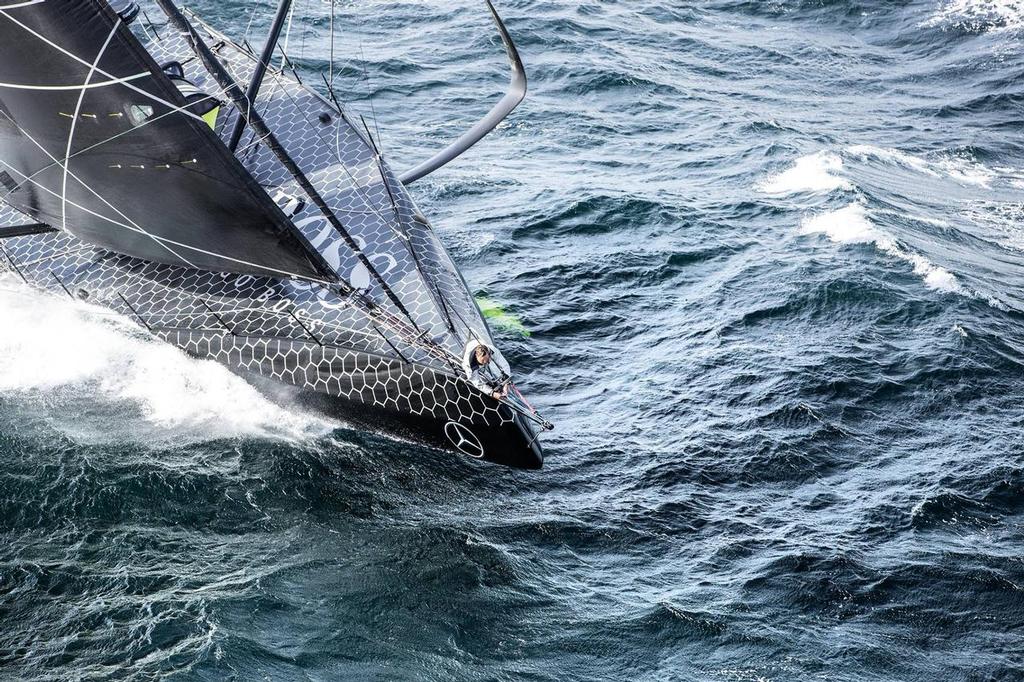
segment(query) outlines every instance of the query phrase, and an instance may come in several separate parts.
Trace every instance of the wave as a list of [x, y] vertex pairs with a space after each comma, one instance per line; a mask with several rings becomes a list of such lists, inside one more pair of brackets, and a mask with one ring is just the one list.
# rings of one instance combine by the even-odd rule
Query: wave
[[[965, 153], [946, 153], [934, 158], [926, 158], [896, 149], [869, 145], [853, 145], [838, 151], [824, 150], [800, 157], [787, 169], [760, 182], [756, 187], [762, 193], [775, 196], [784, 196], [804, 193], [829, 194], [839, 191], [860, 194], [858, 199], [838, 209], [805, 216], [799, 230], [804, 234], [819, 233], [838, 243], [871, 243], [884, 253], [902, 260], [911, 265], [913, 272], [921, 277], [926, 286], [934, 290], [984, 300], [994, 308], [1005, 311], [1008, 307], [997, 299], [966, 288], [952, 272], [931, 262], [928, 258], [901, 245], [894, 237], [880, 229], [873, 220], [860, 187], [844, 174], [846, 161], [885, 166], [890, 175], [895, 166], [931, 178], [988, 189], [997, 178], [1009, 178], [1008, 169], [990, 169]], [[944, 229], [949, 227], [948, 223], [930, 218], [899, 213], [904, 217]], [[879, 209], [878, 216], [895, 212]]]
[[907, 168], [935, 178], [947, 178], [962, 184], [988, 188], [999, 175], [996, 171], [985, 166], [966, 155], [956, 154], [946, 154], [934, 160], [930, 160], [895, 149], [878, 147], [871, 145], [855, 145], [846, 149], [846, 153], [865, 161], [873, 159]]
[[803, 222], [800, 230], [802, 234], [822, 233], [834, 242], [845, 244], [858, 243], [870, 243], [875, 245], [880, 251], [905, 261], [912, 265], [914, 273], [922, 277], [926, 286], [937, 291], [972, 296], [960, 283], [955, 275], [942, 267], [936, 265], [923, 256], [906, 249], [872, 223], [866, 208], [862, 203], [854, 202], [840, 209], [808, 217]]
[[[124, 319], [94, 307], [36, 292], [7, 276], [0, 279], [0, 309], [5, 323], [0, 326], [0, 393], [45, 400], [47, 411], [62, 407], [53, 405], [54, 395], [65, 408], [75, 409], [66, 419], [78, 431], [82, 421], [106, 410], [122, 417], [126, 403], [140, 420], [118, 426], [116, 437], [162, 441], [199, 440], [245, 436], [265, 436], [298, 439], [331, 431], [329, 421], [280, 407], [216, 362], [193, 359], [170, 345], [146, 335]], [[108, 423], [96, 427], [109, 435]], [[110, 415], [100, 415], [105, 422]]]
[[1024, 252], [1024, 203], [1018, 202], [977, 201], [969, 204], [963, 209], [963, 215], [975, 225], [986, 231], [985, 236], [998, 244], [1005, 249], [1018, 252]]
[[857, 189], [854, 183], [842, 174], [845, 169], [845, 158], [862, 162], [876, 161], [884, 164], [898, 166], [934, 178], [951, 180], [960, 184], [986, 188], [990, 188], [994, 180], [1003, 177], [1013, 177], [1006, 174], [1013, 169], [991, 169], [965, 154], [947, 153], [932, 160], [895, 149], [862, 144], [849, 146], [839, 152], [821, 151], [798, 158], [789, 168], [762, 181], [756, 187], [761, 193], [773, 195], [786, 195], [800, 193], [830, 193], [837, 190], [850, 191]]
[[824, 150], [813, 154], [801, 157], [788, 169], [768, 178], [760, 183], [757, 188], [762, 193], [776, 195], [785, 195], [804, 192], [825, 193], [837, 190], [853, 190], [852, 182], [836, 174], [843, 170], [843, 160], [836, 154]]
[[1024, 28], [1024, 0], [947, 0], [940, 5], [932, 16], [922, 24], [926, 27], [955, 28], [977, 33], [991, 31], [1015, 30]]

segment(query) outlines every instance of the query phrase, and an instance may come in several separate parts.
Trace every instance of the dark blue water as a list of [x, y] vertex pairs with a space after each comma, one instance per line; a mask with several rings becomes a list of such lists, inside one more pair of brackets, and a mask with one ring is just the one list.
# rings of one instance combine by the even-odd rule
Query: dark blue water
[[[500, 130], [463, 159], [418, 184], [414, 192], [474, 288], [520, 318], [532, 335], [498, 334], [525, 390], [556, 424], [542, 473], [518, 473], [360, 434], [269, 402], [215, 365], [196, 362], [92, 311], [21, 291], [8, 279], [0, 302], [0, 678], [15, 680], [138, 679], [239, 680], [1014, 680], [1024, 678], [1024, 226], [1024, 4], [1016, 0], [719, 0], [702, 2], [507, 0], [499, 3], [531, 75], [531, 97]], [[474, 122], [503, 90], [507, 76], [501, 48], [481, 4], [400, 2], [339, 2], [336, 83], [354, 109], [376, 119], [388, 160], [401, 171]], [[288, 49], [310, 78], [328, 65], [327, 3], [299, 0]], [[245, 33], [252, 3], [202, 1], [193, 7], [237, 37]], [[272, 11], [264, 3], [249, 37], [256, 42]]]

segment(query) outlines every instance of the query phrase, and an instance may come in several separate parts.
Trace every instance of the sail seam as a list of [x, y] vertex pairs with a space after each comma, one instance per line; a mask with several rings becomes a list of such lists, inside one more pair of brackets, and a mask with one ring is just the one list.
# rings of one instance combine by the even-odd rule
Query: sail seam
[[91, 89], [126, 83], [131, 80], [135, 80], [152, 75], [148, 71], [121, 78], [113, 78], [110, 80], [97, 82], [82, 86], [76, 85], [48, 85], [50, 86], [20, 84], [0, 82], [0, 88], [4, 88], [39, 91], [62, 91]]
[[[222, 254], [208, 251], [183, 243], [150, 234], [140, 227], [124, 224], [87, 208], [72, 201], [68, 201], [69, 204], [87, 213], [118, 227], [142, 234], [151, 238], [177, 257], [187, 263], [189, 263], [167, 246], [164, 242], [199, 253], [229, 260], [239, 264], [273, 272], [288, 278], [303, 279], [308, 279], [291, 272], [261, 265]], [[1, 159], [0, 162], [45, 192], [59, 198], [59, 194], [39, 183]], [[96, 193], [83, 183], [81, 184], [94, 193]], [[55, 161], [56, 165], [60, 166], [59, 161]], [[321, 279], [312, 281], [323, 282]], [[115, 207], [109, 206], [116, 211]], [[123, 216], [127, 220], [131, 220]]]
[[[87, 190], [122, 218], [133, 225], [136, 231], [149, 237], [174, 256], [190, 266], [192, 265], [189, 261], [178, 254], [159, 239], [152, 235], [115, 207], [101, 195], [76, 175], [68, 170], [41, 144], [11, 118], [7, 117], [10, 122], [29, 140], [35, 145], [58, 166], [66, 172]], [[56, 197], [61, 198], [57, 193], [50, 190], [37, 181], [32, 182]], [[120, 224], [98, 214], [94, 214], [107, 220], [116, 225]], [[4, 162], [9, 167], [15, 170], [12, 166]], [[24, 175], [20, 171], [18, 175]]]
[[[60, 52], [68, 56], [82, 64], [88, 66], [87, 62], [71, 52], [58, 45], [22, 22], [11, 16], [0, 8], [0, 14], [21, 27], [24, 30]], [[177, 108], [174, 104], [133, 85], [129, 82], [123, 82], [122, 84], [132, 90], [152, 100], [172, 108]], [[182, 110], [182, 113], [201, 122], [205, 123], [201, 117], [188, 111]], [[116, 79], [118, 77], [101, 69], [97, 68], [98, 72], [110, 79]]]
[[89, 70], [84, 83], [80, 89], [73, 116], [66, 146], [64, 163], [62, 169], [62, 188], [61, 192], [62, 216], [62, 228], [67, 230], [67, 214], [66, 207], [67, 201], [66, 197], [69, 159], [81, 107], [86, 91], [100, 61], [121, 24], [121, 19], [118, 17]]

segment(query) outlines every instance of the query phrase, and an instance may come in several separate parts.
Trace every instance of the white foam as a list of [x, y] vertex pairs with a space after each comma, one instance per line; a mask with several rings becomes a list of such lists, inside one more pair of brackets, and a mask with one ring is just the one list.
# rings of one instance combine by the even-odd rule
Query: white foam
[[1012, 30], [1024, 27], [1024, 0], [946, 0], [923, 25], [933, 27], [959, 27], [972, 31], [991, 31]]
[[903, 166], [934, 177], [939, 177], [939, 173], [931, 167], [930, 163], [924, 159], [901, 151], [896, 149], [879, 147], [871, 145], [855, 145], [847, 148], [846, 152], [862, 159], [875, 158], [882, 161]]
[[963, 184], [988, 188], [997, 176], [997, 172], [966, 156], [953, 154], [945, 155], [933, 161], [895, 149], [878, 147], [871, 145], [855, 145], [846, 149], [846, 153], [865, 160], [872, 158], [888, 163], [896, 164], [932, 177], [940, 178], [944, 177]]
[[1006, 202], [980, 201], [967, 204], [963, 210], [963, 215], [972, 222], [986, 231], [985, 237], [994, 241], [1004, 248], [1024, 253], [1024, 203], [1018, 202]]
[[965, 294], [964, 289], [954, 274], [932, 263], [921, 255], [905, 251], [893, 243], [890, 248], [884, 248], [888, 253], [908, 261], [913, 265], [913, 271], [924, 279], [925, 285], [934, 290], [952, 293]]
[[861, 243], [874, 242], [882, 238], [881, 234], [870, 221], [867, 216], [866, 208], [860, 202], [854, 202], [840, 209], [823, 213], [805, 218], [801, 226], [801, 234], [821, 233], [827, 235], [832, 241], [840, 243]]
[[947, 156], [937, 161], [937, 166], [949, 177], [961, 183], [985, 188], [989, 188], [992, 182], [997, 176], [996, 172], [971, 159], [960, 156]]
[[817, 153], [801, 157], [788, 169], [765, 180], [758, 185], [757, 189], [765, 194], [784, 195], [802, 192], [825, 193], [837, 190], [850, 190], [854, 187], [849, 181], [839, 175], [843, 167], [843, 161], [839, 156], [833, 153], [823, 151]]
[[[112, 412], [119, 412], [118, 405], [128, 402], [133, 408], [127, 418], [144, 422], [117, 426], [118, 438], [137, 432], [139, 438], [203, 439], [252, 435], [296, 439], [322, 434], [334, 427], [326, 420], [284, 408], [267, 399], [250, 385], [215, 362], [193, 359], [171, 346], [142, 333], [134, 325], [102, 309], [38, 293], [5, 277], [0, 280], [0, 391], [10, 394], [74, 394], [73, 404], [106, 404]], [[65, 415], [69, 424], [77, 421], [79, 415]]]
[[913, 268], [914, 273], [921, 276], [926, 286], [939, 291], [964, 295], [972, 295], [963, 288], [953, 273], [932, 263], [923, 256], [907, 250], [873, 224], [864, 205], [858, 202], [853, 202], [845, 207], [806, 218], [801, 225], [801, 234], [822, 233], [836, 243], [872, 243], [880, 250], [887, 254], [908, 262]]

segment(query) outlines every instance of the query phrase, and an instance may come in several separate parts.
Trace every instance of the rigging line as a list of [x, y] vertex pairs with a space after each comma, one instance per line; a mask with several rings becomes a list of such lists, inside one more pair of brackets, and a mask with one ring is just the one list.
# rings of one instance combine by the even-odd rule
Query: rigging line
[[[386, 175], [382, 157], [378, 148], [374, 146], [376, 166], [380, 177], [391, 203], [397, 225], [401, 226], [401, 217], [397, 202], [391, 188], [389, 179]], [[404, 243], [413, 261], [417, 271], [428, 292], [432, 296], [432, 289], [429, 285], [432, 281], [425, 272], [410, 235], [404, 238]], [[438, 298], [434, 303], [440, 302], [443, 309], [447, 305], [434, 283]], [[449, 328], [454, 336], [455, 329], [449, 316], [445, 313], [449, 323]], [[365, 119], [361, 116], [361, 120], [366, 128]], [[368, 128], [366, 133], [372, 141]]]
[[67, 91], [92, 89], [126, 83], [130, 81], [153, 75], [148, 71], [121, 78], [114, 78], [110, 80], [83, 85], [35, 85], [0, 82], [0, 88], [4, 88], [35, 91]]
[[[378, 173], [385, 189], [391, 205], [397, 225], [401, 227], [401, 216], [393, 193], [388, 180], [385, 176], [383, 161], [383, 157], [377, 144], [373, 144], [373, 148], [375, 154], [374, 158]], [[367, 135], [373, 143], [373, 139], [369, 132], [364, 118], [360, 116], [363, 125], [366, 129]], [[410, 243], [410, 252], [412, 247]]]
[[281, 52], [283, 60], [283, 65], [280, 71], [282, 74], [286, 65], [297, 81], [302, 85], [302, 80], [295, 65], [282, 46], [278, 45], [277, 49]]
[[[273, 56], [273, 51], [280, 34], [287, 12], [292, 8], [292, 0], [281, 0], [257, 62], [248, 79], [245, 91], [245, 99], [253, 103], [253, 107], [264, 80], [267, 68]], [[227, 146], [230, 151], [235, 152], [244, 131], [246, 120], [239, 116], [235, 121]], [[231, 62], [226, 57], [225, 62]]]
[[[184, 262], [192, 265], [189, 261], [181, 256], [146, 231], [111, 204], [90, 186], [73, 173], [68, 170], [42, 145], [9, 116], [0, 109], [0, 114], [4, 115], [19, 131], [65, 172], [66, 172], [87, 190], [94, 195], [125, 220], [133, 225], [138, 232], [155, 240], [163, 248]], [[42, 186], [38, 181], [33, 181], [34, 184], [51, 193], [56, 197], [66, 201], [63, 197]], [[14, 168], [5, 162], [2, 162], [9, 167]], [[25, 175], [19, 171], [16, 171], [20, 175]], [[116, 225], [115, 221], [110, 221]]]
[[[346, 116], [344, 110], [336, 96], [332, 83], [327, 80], [321, 72], [320, 75], [326, 86], [328, 94], [336, 109], [339, 117], [348, 125], [350, 125]], [[334, 129], [335, 133], [334, 150], [336, 157], [341, 158], [340, 144], [341, 142], [341, 124], [335, 124]]]
[[[380, 135], [373, 97], [374, 92], [370, 91], [368, 95], [369, 104], [371, 109], [371, 117], [374, 121], [378, 141], [383, 145], [383, 142]], [[364, 49], [362, 41], [360, 44], [360, 48], [361, 60], [364, 78], [364, 82], [368, 88], [370, 87]], [[367, 130], [367, 134], [369, 137], [369, 133]], [[372, 145], [376, 148], [375, 144]]]
[[254, 6], [250, 16], [246, 29], [243, 35], [243, 42], [247, 42], [255, 16], [259, 8], [258, 4]]
[[118, 296], [127, 307], [146, 328], [151, 333], [153, 333], [153, 329], [145, 319], [144, 319], [121, 292], [117, 292]]
[[[247, 82], [260, 66], [260, 61], [251, 45], [246, 41], [248, 52], [225, 36], [216, 32], [199, 18], [190, 12], [190, 16], [197, 20], [210, 37], [218, 40], [233, 48], [242, 55], [250, 56], [253, 61], [253, 72], [247, 72], [246, 63], [241, 59], [224, 58], [225, 69], [234, 80], [237, 71], [242, 77]], [[244, 126], [245, 132], [250, 136], [240, 152], [236, 149], [232, 149], [233, 153], [240, 159], [247, 157], [249, 152], [261, 142], [267, 140], [266, 136], [261, 136], [250, 126]], [[242, 117], [240, 111], [235, 114], [247, 121], [248, 114], [255, 110], [258, 114], [259, 98], [250, 99], [246, 92], [246, 116]], [[276, 82], [269, 96], [265, 98], [267, 103], [262, 113], [267, 113], [277, 87]], [[276, 71], [268, 59], [266, 65], [267, 71], [273, 76]], [[237, 117], [228, 129], [234, 131], [238, 119]], [[233, 61], [241, 62], [237, 67]], [[223, 94], [228, 95], [227, 90], [222, 90]]]
[[[333, 149], [338, 164], [351, 180], [356, 196], [379, 218], [382, 223], [402, 241], [406, 243], [407, 239], [396, 226], [391, 225], [390, 221], [384, 217], [371, 201], [369, 196], [347, 166], [337, 150]], [[271, 73], [271, 77], [275, 79], [275, 88], [280, 84], [280, 89], [292, 102], [296, 110], [305, 120], [309, 129], [314, 131], [324, 147], [330, 149], [331, 145], [325, 140], [317, 127], [308, 119], [304, 110], [288, 89], [288, 83], [283, 73]], [[298, 83], [299, 87], [303, 88], [302, 84]], [[340, 130], [340, 126], [335, 127]]]
[[[78, 156], [117, 139], [121, 137], [135, 132], [149, 125], [169, 116], [179, 112], [184, 107], [175, 107], [175, 109], [154, 117], [137, 126], [114, 135], [73, 153], [69, 158], [75, 158]], [[58, 164], [54, 162], [32, 173], [27, 179], [32, 180], [38, 175]], [[216, 95], [223, 95], [222, 91], [217, 93], [209, 95], [200, 100], [188, 104], [185, 106], [192, 106], [201, 103], [210, 99], [217, 99]]]
[[68, 288], [60, 278], [53, 270], [48, 270], [53, 278], [70, 298], [74, 299], [75, 297], [73, 296]]
[[[376, 319], [389, 328], [405, 343], [411, 347], [417, 349], [431, 357], [445, 363], [450, 367], [454, 367], [453, 361], [461, 359], [453, 353], [427, 338], [425, 332], [412, 333], [404, 322], [383, 308], [377, 306], [363, 311], [370, 319]], [[461, 373], [455, 369], [456, 374]]]
[[[305, 51], [307, 32], [304, 28], [302, 31], [302, 40], [300, 46], [300, 60], [305, 60]], [[303, 8], [302, 16], [308, 16], [309, 0], [305, 0]]]
[[371, 325], [373, 328], [381, 337], [390, 348], [398, 355], [401, 360], [407, 364], [412, 364], [400, 350], [388, 339], [386, 335], [381, 332], [379, 328], [371, 323]]
[[157, 42], [163, 42], [161, 37], [155, 26], [150, 18], [143, 8], [142, 12], [145, 22], [153, 33], [156, 38]]
[[[384, 217], [372, 202], [370, 198], [344, 161], [336, 148], [332, 150], [339, 166], [345, 171], [352, 183], [353, 188], [356, 194], [371, 211], [393, 232], [402, 240], [408, 239]], [[292, 102], [296, 110], [305, 119], [309, 129], [315, 132], [324, 147], [330, 149], [331, 145], [322, 135], [319, 129], [310, 121], [305, 112], [293, 95], [288, 90], [284, 74], [271, 74], [275, 80], [275, 86], [281, 85], [280, 89]]]
[[[167, 244], [171, 244], [192, 251], [226, 260], [246, 266], [273, 273], [284, 278], [313, 281], [323, 284], [329, 284], [326, 280], [314, 279], [268, 266], [253, 263], [240, 259], [210, 251], [164, 237], [158, 237], [150, 234], [140, 227], [125, 224], [98, 213], [86, 207], [69, 200], [67, 203], [76, 208], [118, 227], [142, 234], [151, 238], [190, 267], [196, 267], [172, 250]], [[59, 199], [60, 195], [46, 187], [37, 181], [31, 180], [32, 184], [47, 193]], [[28, 177], [15, 167], [0, 159], [0, 163], [28, 181]], [[79, 181], [84, 187], [95, 194], [94, 190], [80, 180], [71, 172], [72, 177]], [[106, 201], [97, 194], [101, 201]], [[116, 212], [116, 208], [109, 206]], [[132, 221], [124, 215], [126, 220]]]
[[[250, 115], [249, 125], [268, 138], [266, 143], [308, 196], [342, 237], [369, 273], [378, 283], [389, 300], [419, 330], [414, 318], [401, 300], [386, 282], [366, 255], [325, 201], [322, 196], [301, 170], [287, 151], [278, 141], [261, 117], [254, 110]], [[194, 28], [177, 9], [170, 0], [157, 0], [163, 10], [187, 37], [191, 48], [200, 58], [212, 76], [226, 89], [237, 107], [244, 95], [227, 70], [216, 58]], [[324, 261], [320, 265], [327, 272], [336, 273], [327, 265], [318, 252], [312, 251]]]
[[[357, 292], [350, 290], [348, 299], [361, 314], [368, 316], [372, 315], [371, 310], [380, 310], [379, 314], [389, 316], [385, 321], [386, 326], [403, 329], [403, 322], [382, 309], [378, 308], [372, 300]], [[193, 18], [197, 21], [210, 36], [234, 47], [241, 54], [251, 57], [255, 56], [250, 48], [248, 53], [240, 48], [238, 44], [204, 23], [202, 19], [190, 13]], [[388, 222], [372, 204], [368, 203], [366, 198], [361, 194], [361, 186], [345, 165], [341, 164], [343, 168], [352, 180], [356, 192], [359, 197], [384, 224], [388, 226]], [[351, 131], [358, 134], [358, 130], [346, 115], [345, 111], [329, 89], [336, 107], [341, 118]], [[285, 93], [291, 96], [289, 91], [285, 84], [288, 82], [283, 71], [271, 69], [270, 74], [277, 80], [275, 87], [280, 86]], [[292, 71], [298, 87], [316, 96], [319, 94], [304, 86], [294, 71], [294, 65]], [[440, 356], [436, 351], [434, 355], [449, 363], [447, 352], [442, 349], [432, 348], [440, 352]], [[336, 137], [340, 140], [341, 125], [337, 125], [336, 130]], [[463, 323], [471, 333], [473, 328], [462, 319]], [[413, 346], [417, 345], [420, 340], [413, 340]], [[340, 153], [337, 148], [334, 153], [340, 157]], [[429, 235], [429, 226], [424, 224]], [[410, 336], [416, 336], [405, 332]]]
[[[147, 39], [151, 42], [155, 40], [154, 35], [150, 33], [150, 29], [147, 27], [148, 19], [147, 20], [140, 22], [140, 24]], [[144, 13], [143, 15], [144, 19], [145, 17]]]
[[61, 198], [62, 210], [62, 228], [67, 231], [67, 224], [66, 199], [69, 159], [71, 155], [71, 149], [83, 100], [88, 86], [99, 62], [102, 58], [121, 24], [121, 19], [118, 17], [90, 68], [77, 100], [66, 145], [65, 158], [63, 166]]
[[28, 0], [28, 1], [6, 5], [0, 6], [0, 11], [33, 5], [38, 4], [46, 1], [44, 0]]
[[293, 310], [288, 310], [287, 313], [303, 330], [306, 334], [314, 340], [320, 347], [324, 347], [324, 343], [304, 324]]
[[[200, 25], [209, 36], [233, 47], [244, 55], [255, 58], [253, 47], [246, 42], [245, 48], [209, 25], [191, 11], [186, 9], [186, 13], [196, 22]], [[295, 70], [294, 66], [289, 62], [292, 73], [301, 88], [319, 98], [324, 99], [321, 94], [305, 85]], [[350, 127], [355, 127], [349, 118], [344, 108], [333, 95], [332, 85], [331, 94], [339, 114]], [[275, 69], [271, 64], [269, 70], [272, 74], [283, 76], [284, 69]], [[349, 59], [343, 66], [348, 67], [355, 59]], [[340, 71], [335, 78], [340, 77]], [[277, 49], [281, 49], [279, 45]]]
[[247, 156], [249, 151], [256, 147], [258, 147], [261, 143], [265, 142], [266, 138], [253, 133], [253, 139], [249, 143], [242, 147], [238, 150], [237, 154]]
[[[275, 81], [266, 97], [265, 105], [263, 109], [263, 114], [270, 113], [270, 107], [273, 102], [274, 96], [278, 93], [279, 87]], [[250, 129], [251, 141], [253, 143], [265, 142], [266, 136], [259, 135], [255, 130], [252, 130], [251, 126], [246, 126]], [[259, 103], [258, 98], [248, 102], [253, 111], [259, 112]], [[250, 143], [247, 148], [252, 149], [254, 145]]]
[[[401, 232], [401, 216], [389, 182], [385, 174], [379, 149], [374, 144], [364, 118], [360, 116], [369, 139], [375, 153], [375, 163], [383, 185], [389, 198], [394, 214], [395, 225], [385, 218], [371, 202], [368, 194], [360, 185], [338, 153], [334, 150], [340, 166], [349, 176], [352, 181], [356, 194], [391, 231], [405, 247], [412, 259], [417, 272], [427, 291], [431, 292], [430, 281], [414, 248], [410, 238]], [[283, 91], [292, 101], [296, 109], [305, 119], [310, 129], [314, 130], [325, 147], [331, 147], [323, 138], [318, 128], [313, 125], [288, 89], [284, 86]], [[449, 316], [449, 327], [454, 334], [454, 329]], [[434, 304], [440, 302], [442, 306], [446, 305], [442, 298]]]
[[[333, 81], [328, 81], [321, 71], [320, 75], [325, 84], [330, 99], [335, 106], [340, 117], [345, 118], [345, 114], [344, 109], [337, 98], [333, 85]], [[340, 129], [340, 126], [336, 126], [336, 130]]]
[[282, 50], [283, 55], [282, 60], [282, 70], [284, 67], [286, 62], [290, 61], [287, 56], [287, 48], [289, 44], [295, 5], [293, 3], [289, 9], [289, 12], [284, 43]]
[[[0, 7], [0, 14], [4, 17], [18, 25], [23, 29], [40, 40], [85, 66], [89, 66], [88, 62], [55, 43], [22, 22], [5, 12]], [[161, 98], [133, 85], [130, 82], [124, 81], [121, 84], [143, 96], [169, 107], [174, 108], [175, 105]], [[117, 79], [117, 77], [97, 67], [96, 71], [110, 79]], [[205, 124], [202, 118], [190, 112], [184, 111], [185, 114]]]
[[[370, 210], [402, 240], [408, 243], [411, 252], [411, 244], [408, 236], [402, 233], [400, 229], [400, 222], [393, 228], [376, 207], [372, 204], [368, 195], [363, 189], [361, 185], [352, 174], [345, 163], [341, 159], [340, 145], [341, 137], [341, 125], [335, 124], [335, 145], [334, 152], [341, 166], [349, 176], [357, 195]], [[354, 128], [347, 116], [344, 109], [336, 97], [332, 84], [320, 73], [321, 77], [324, 81], [330, 96], [342, 120], [350, 129]]]
[[6, 259], [13, 269], [26, 284], [28, 284], [28, 280], [23, 273], [18, 267], [7, 251], [3, 246], [0, 246], [0, 252], [2, 252]]
[[334, 0], [330, 0], [330, 57], [329, 66], [330, 82], [333, 83], [334, 77], [335, 40], [335, 28], [334, 24], [335, 18], [335, 11]]
[[466, 328], [467, 332], [479, 343], [485, 343], [479, 338], [475, 329], [469, 324], [458, 310], [454, 306], [451, 309], [459, 320]]
[[434, 288], [436, 291], [438, 299], [442, 305], [442, 309], [448, 322], [450, 331], [454, 336], [455, 332], [455, 327], [453, 321], [449, 312], [447, 303], [437, 286], [436, 282], [434, 282]]

